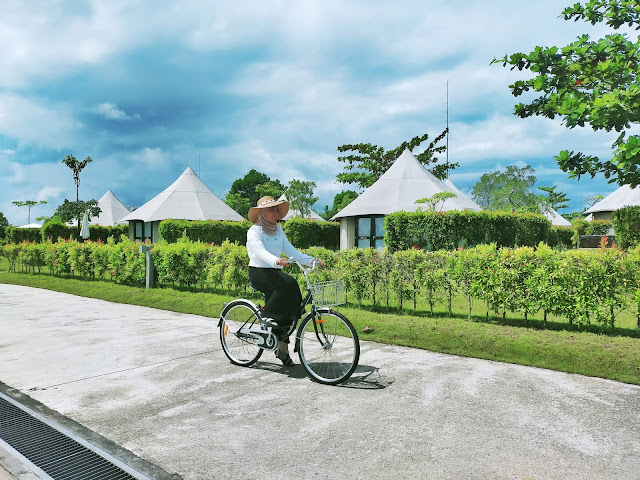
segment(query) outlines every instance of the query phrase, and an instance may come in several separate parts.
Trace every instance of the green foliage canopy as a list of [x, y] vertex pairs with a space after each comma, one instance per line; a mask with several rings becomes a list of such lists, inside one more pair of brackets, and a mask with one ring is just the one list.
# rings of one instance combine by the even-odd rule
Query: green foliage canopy
[[[516, 53], [491, 61], [520, 70], [529, 70], [533, 75], [531, 79], [517, 81], [509, 87], [516, 98], [529, 90], [542, 94], [528, 104], [520, 103], [515, 106], [515, 114], [523, 118], [536, 115], [551, 118], [560, 117], [567, 128], [589, 125], [594, 130], [621, 132], [612, 145], [613, 155], [610, 160], [602, 160], [595, 156], [564, 150], [555, 157], [559, 166], [573, 178], [588, 174], [592, 177], [601, 172], [611, 182], [635, 186], [640, 185], [640, 136], [627, 134], [633, 125], [640, 122], [640, 87], [637, 81], [637, 76], [640, 65], [640, 36], [630, 39], [626, 33], [613, 32], [600, 39], [592, 40], [586, 34], [578, 37], [576, 41], [564, 47], [536, 47], [531, 53]], [[593, 24], [604, 22], [615, 31], [624, 26], [640, 28], [640, 3], [628, 0], [590, 0], [585, 5], [578, 3], [561, 11], [565, 20], [584, 20]]]
[[564, 192], [560, 192], [555, 190], [556, 186], [550, 187], [538, 187], [539, 190], [541, 190], [547, 194], [547, 200], [548, 204], [552, 209], [556, 210], [568, 208], [568, 202], [570, 201]]
[[303, 218], [308, 218], [311, 212], [312, 205], [318, 201], [318, 197], [313, 196], [316, 183], [311, 181], [304, 181], [296, 179], [292, 179], [289, 183], [285, 193], [292, 209], [298, 210]]
[[547, 202], [543, 196], [535, 195], [531, 190], [537, 179], [534, 170], [528, 165], [522, 168], [512, 164], [503, 172], [497, 170], [490, 173], [483, 174], [481, 178], [473, 187], [472, 196], [479, 206], [486, 210], [520, 212], [540, 212], [539, 204]]
[[257, 202], [262, 196], [269, 195], [278, 198], [284, 192], [285, 188], [279, 180], [272, 180], [266, 174], [259, 172], [252, 168], [245, 176], [234, 181], [229, 191], [225, 197], [225, 202], [238, 213], [247, 219], [249, 209], [257, 204]]
[[[338, 152], [357, 152], [338, 157], [338, 161], [345, 163], [344, 172], [337, 174], [337, 180], [342, 183], [357, 185], [361, 189], [365, 189], [372, 185], [380, 176], [386, 172], [406, 148], [412, 151], [428, 139], [428, 133], [404, 142], [396, 148], [387, 151], [382, 147], [368, 143], [350, 144], [345, 144], [338, 147]], [[437, 144], [446, 137], [449, 129], [445, 129], [442, 133], [431, 142], [424, 151], [416, 156], [419, 162], [426, 166], [434, 164], [439, 160], [435, 155], [445, 152], [446, 146]], [[430, 170], [435, 176], [443, 180], [446, 178], [448, 171], [457, 167], [458, 163], [446, 163], [432, 166]]]
[[329, 220], [336, 214], [347, 206], [354, 200], [358, 197], [358, 193], [354, 191], [350, 190], [344, 190], [344, 191], [337, 193], [334, 197], [332, 208], [330, 210], [326, 204], [325, 207], [325, 211], [321, 215], [325, 220]]

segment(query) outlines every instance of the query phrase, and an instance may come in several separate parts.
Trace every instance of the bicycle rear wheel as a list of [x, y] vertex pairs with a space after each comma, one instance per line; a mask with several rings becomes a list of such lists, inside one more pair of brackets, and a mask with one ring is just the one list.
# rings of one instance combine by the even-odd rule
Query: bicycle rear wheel
[[355, 370], [358, 364], [360, 352], [359, 339], [356, 331], [348, 319], [338, 312], [327, 308], [317, 309], [315, 315], [309, 314], [303, 319], [298, 330], [297, 335], [300, 361], [313, 380], [323, 384], [336, 385], [348, 379]]
[[249, 366], [256, 362], [262, 354], [262, 349], [256, 345], [252, 338], [240, 333], [240, 329], [259, 328], [265, 330], [267, 329], [259, 324], [258, 316], [258, 312], [255, 306], [249, 301], [239, 299], [233, 301], [226, 305], [221, 314], [219, 323], [220, 339], [224, 352], [231, 362], [236, 365], [243, 366]]

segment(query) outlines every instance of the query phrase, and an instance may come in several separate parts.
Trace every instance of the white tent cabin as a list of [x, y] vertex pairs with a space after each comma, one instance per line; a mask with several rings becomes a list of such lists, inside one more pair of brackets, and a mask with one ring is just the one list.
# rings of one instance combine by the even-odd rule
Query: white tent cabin
[[129, 222], [129, 237], [133, 240], [143, 240], [148, 239], [152, 242], [160, 240], [159, 225], [162, 220], [169, 219], [243, 221], [243, 217], [221, 200], [201, 181], [192, 168], [188, 167], [176, 181], [159, 194], [137, 209], [124, 217], [120, 220]]
[[553, 226], [559, 226], [570, 227], [573, 225], [556, 211], [552, 209], [548, 212], [542, 212], [551, 221]]
[[[290, 208], [286, 215], [282, 220], [288, 220], [292, 218], [306, 218], [315, 221], [326, 221], [312, 209], [309, 215], [305, 216], [297, 209]], [[284, 194], [278, 198], [278, 201], [283, 200], [288, 202], [288, 200]]]
[[[98, 206], [101, 210], [98, 216], [91, 218], [90, 225], [113, 226], [119, 223], [126, 223], [120, 220], [130, 213], [129, 209], [119, 200], [111, 190], [108, 190], [98, 201]], [[73, 224], [76, 225], [75, 221]]]
[[583, 213], [588, 214], [587, 221], [596, 220], [610, 220], [613, 212], [621, 208], [628, 206], [640, 206], [640, 187], [631, 188], [629, 185], [623, 185], [599, 202], [595, 204]]
[[332, 220], [340, 220], [340, 249], [346, 249], [354, 247], [365, 248], [371, 246], [380, 249], [384, 248], [384, 216], [399, 211], [415, 211], [426, 206], [415, 204], [416, 200], [429, 197], [441, 192], [451, 192], [457, 197], [445, 200], [439, 211], [460, 210], [469, 210], [480, 211], [481, 209], [476, 203], [457, 189], [438, 179], [421, 164], [409, 150], [405, 150], [391, 167], [372, 185], [346, 207], [335, 215]]

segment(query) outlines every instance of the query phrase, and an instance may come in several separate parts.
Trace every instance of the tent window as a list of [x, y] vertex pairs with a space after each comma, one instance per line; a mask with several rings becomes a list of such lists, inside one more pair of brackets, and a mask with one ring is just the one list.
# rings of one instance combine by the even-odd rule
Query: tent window
[[373, 247], [379, 250], [384, 249], [384, 216], [368, 216], [366, 217], [358, 217], [356, 225], [356, 243], [358, 247], [364, 249], [364, 248]]
[[134, 222], [134, 240], [139, 241], [144, 241], [148, 238], [153, 243], [152, 232], [152, 222], [144, 222], [139, 220]]

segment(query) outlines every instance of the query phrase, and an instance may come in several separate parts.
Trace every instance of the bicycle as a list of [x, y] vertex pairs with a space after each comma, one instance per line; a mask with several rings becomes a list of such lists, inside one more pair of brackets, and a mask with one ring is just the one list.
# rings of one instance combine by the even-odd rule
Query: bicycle
[[[313, 380], [323, 384], [336, 385], [347, 380], [355, 370], [358, 364], [360, 353], [359, 339], [356, 330], [348, 319], [332, 307], [345, 303], [344, 283], [337, 281], [312, 284], [309, 279], [309, 275], [316, 267], [315, 259], [309, 269], [293, 259], [289, 259], [301, 269], [305, 277], [307, 290], [300, 306], [301, 315], [305, 313], [307, 305], [311, 305], [311, 309], [303, 318], [292, 323], [286, 334], [286, 339], [297, 329], [294, 352], [298, 353], [302, 365]], [[224, 306], [218, 325], [221, 343], [225, 354], [233, 364], [247, 367], [253, 365], [261, 356], [264, 350], [275, 351], [279, 340], [269, 327], [269, 320], [265, 320], [262, 315], [263, 307], [249, 300], [240, 298], [232, 301]]]

